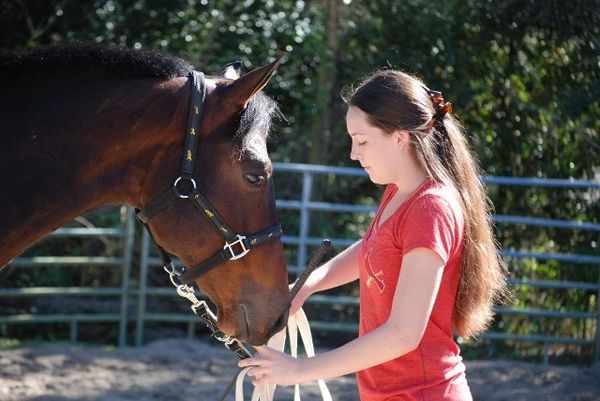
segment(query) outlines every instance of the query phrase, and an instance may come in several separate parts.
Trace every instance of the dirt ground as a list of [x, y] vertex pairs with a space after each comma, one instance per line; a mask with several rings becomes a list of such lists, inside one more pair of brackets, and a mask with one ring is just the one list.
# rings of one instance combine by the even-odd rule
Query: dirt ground
[[[108, 350], [67, 345], [48, 345], [0, 351], [0, 401], [55, 401], [62, 400], [117, 401], [133, 400], [140, 401], [217, 401], [236, 369], [236, 359], [223, 348], [198, 341], [178, 340], [164, 340], [155, 342], [143, 347], [120, 350]], [[600, 364], [587, 368], [545, 366], [503, 361], [467, 361], [468, 379], [476, 401], [554, 401], [585, 401], [600, 400]], [[335, 401], [358, 400], [353, 375], [339, 379], [327, 381]], [[302, 386], [302, 401], [315, 401], [320, 399], [316, 385]], [[278, 388], [275, 400], [293, 400], [291, 388]], [[247, 384], [247, 400], [249, 398], [251, 384]], [[232, 393], [227, 400], [234, 400]]]

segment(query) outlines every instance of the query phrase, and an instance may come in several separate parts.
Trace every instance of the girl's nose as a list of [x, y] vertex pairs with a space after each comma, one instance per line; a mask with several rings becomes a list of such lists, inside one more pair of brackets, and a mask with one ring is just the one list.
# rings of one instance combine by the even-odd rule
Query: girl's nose
[[350, 159], [353, 160], [359, 160], [359, 155], [357, 151], [356, 151], [354, 146], [352, 146], [350, 153]]

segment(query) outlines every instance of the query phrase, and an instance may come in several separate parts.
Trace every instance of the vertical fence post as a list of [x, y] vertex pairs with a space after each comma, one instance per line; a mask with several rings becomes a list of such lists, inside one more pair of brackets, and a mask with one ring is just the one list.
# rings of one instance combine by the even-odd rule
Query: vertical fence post
[[302, 191], [300, 215], [300, 223], [297, 266], [297, 271], [300, 272], [306, 265], [306, 255], [307, 253], [306, 244], [309, 232], [310, 219], [308, 205], [311, 199], [312, 185], [312, 173], [305, 171], [303, 173]]
[[[595, 341], [595, 350], [594, 361], [600, 361], [600, 288], [599, 286], [596, 296], [596, 318]], [[599, 265], [598, 274], [598, 282], [600, 286], [600, 267]]]
[[544, 366], [548, 366], [549, 364], [549, 345], [547, 341], [544, 341], [543, 346], [543, 364]]
[[[597, 270], [598, 272], [598, 282], [599, 286], [596, 297], [596, 320], [595, 341], [596, 339], [595, 346], [595, 361], [600, 361], [600, 263]], [[596, 179], [595, 182], [598, 183], [598, 179]]]
[[196, 326], [194, 321], [190, 321], [189, 323], [188, 321], [187, 334], [187, 339], [194, 339], [195, 335], [195, 328]]
[[72, 319], [70, 323], [70, 342], [75, 343], [77, 342], [78, 338], [78, 322], [76, 319]]
[[140, 265], [139, 283], [138, 294], [136, 328], [136, 336], [135, 343], [137, 347], [143, 345], [144, 337], [144, 326], [145, 318], [146, 300], [147, 278], [149, 255], [149, 234], [143, 229], [142, 240], [141, 258]]
[[128, 309], [129, 287], [130, 274], [133, 250], [134, 230], [133, 208], [129, 207], [121, 207], [121, 222], [125, 224], [125, 237], [123, 253], [124, 257], [124, 264], [122, 274], [121, 299], [121, 304], [119, 330], [119, 348], [125, 348], [127, 341]]

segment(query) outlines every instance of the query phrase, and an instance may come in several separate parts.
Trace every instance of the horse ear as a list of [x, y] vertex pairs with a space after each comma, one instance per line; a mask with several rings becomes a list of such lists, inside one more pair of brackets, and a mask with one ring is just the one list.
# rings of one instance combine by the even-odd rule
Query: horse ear
[[236, 80], [240, 78], [241, 72], [241, 71], [243, 64], [241, 61], [234, 61], [224, 66], [219, 73], [219, 75], [229, 79]]
[[256, 93], [265, 87], [283, 60], [283, 55], [270, 64], [256, 69], [244, 75], [232, 83], [229, 88], [229, 93], [233, 102], [244, 108], [245, 108], [250, 98]]

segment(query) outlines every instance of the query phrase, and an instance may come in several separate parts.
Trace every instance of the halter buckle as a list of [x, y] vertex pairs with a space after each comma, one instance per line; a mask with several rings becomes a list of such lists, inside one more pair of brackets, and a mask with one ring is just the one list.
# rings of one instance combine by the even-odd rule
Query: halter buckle
[[225, 347], [234, 353], [240, 359], [246, 359], [252, 357], [252, 354], [248, 350], [243, 344], [242, 342], [235, 338], [230, 338], [228, 341], [224, 342]]
[[[228, 260], [236, 260], [241, 258], [247, 254], [251, 250], [245, 247], [244, 239], [245, 241], [247, 236], [236, 234], [237, 238], [238, 239], [231, 243], [230, 244], [227, 240], [223, 248], [229, 251], [230, 255], [231, 255]], [[233, 247], [239, 245], [241, 248], [241, 253], [236, 254]]]
[[[194, 179], [190, 177], [191, 178], [184, 178], [180, 176], [175, 181], [173, 185], [174, 190], [176, 194], [179, 198], [185, 199], [190, 198], [190, 197], [196, 190], [196, 184]], [[192, 188], [191, 190], [183, 191], [177, 186], [181, 182], [186, 182], [184, 181], [188, 181], [192, 184]]]

